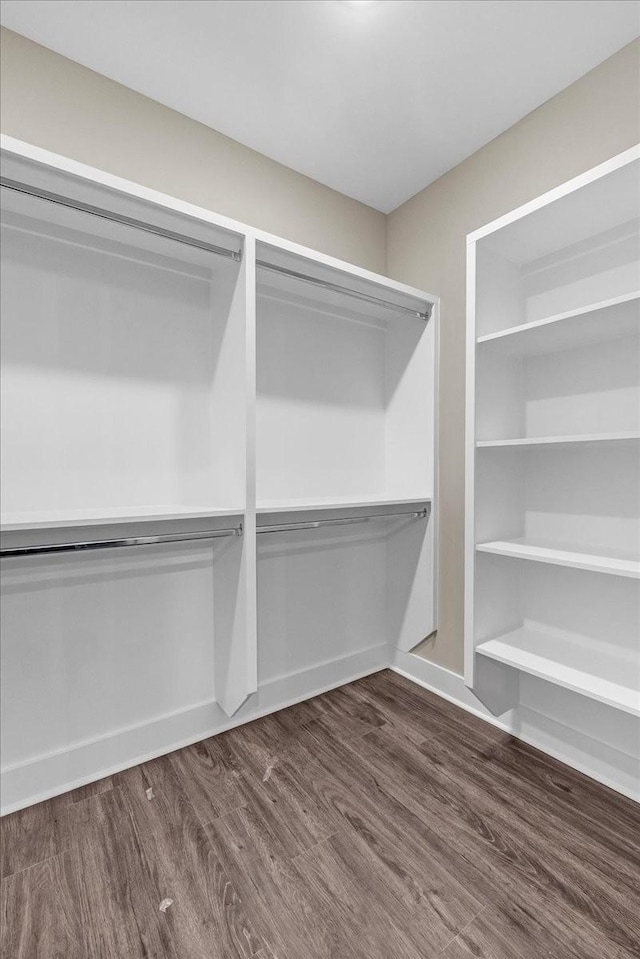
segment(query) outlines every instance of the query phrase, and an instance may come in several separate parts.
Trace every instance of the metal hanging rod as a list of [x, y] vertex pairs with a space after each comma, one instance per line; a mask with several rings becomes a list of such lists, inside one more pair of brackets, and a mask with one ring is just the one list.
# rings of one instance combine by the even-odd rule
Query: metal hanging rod
[[57, 544], [37, 545], [14, 548], [0, 549], [0, 557], [14, 557], [71, 552], [77, 552], [138, 546], [142, 546], [192, 541], [197, 540], [210, 540], [224, 537], [241, 536], [243, 531], [242, 523], [238, 527], [188, 532], [181, 532], [91, 541], [71, 542]]
[[106, 220], [132, 227], [150, 234], [176, 241], [188, 246], [214, 254], [230, 258], [240, 262], [242, 258], [241, 252], [222, 247], [139, 220], [76, 200], [72, 200], [61, 195], [9, 179], [0, 177], [0, 186], [13, 191], [49, 201], [67, 208], [76, 210], [96, 216]]
[[257, 260], [257, 267], [272, 272], [282, 274], [308, 283], [317, 286], [391, 310], [419, 318], [427, 322], [431, 317], [433, 306], [429, 304], [424, 312], [402, 305], [398, 304], [361, 292], [349, 289], [334, 283], [307, 275], [284, 267]]
[[429, 508], [418, 510], [371, 514], [353, 517], [326, 519], [314, 521], [306, 521], [257, 527], [256, 533], [269, 533], [284, 532], [300, 530], [315, 529], [327, 526], [339, 526], [363, 523], [385, 518], [409, 517], [414, 519], [425, 518], [429, 515]]

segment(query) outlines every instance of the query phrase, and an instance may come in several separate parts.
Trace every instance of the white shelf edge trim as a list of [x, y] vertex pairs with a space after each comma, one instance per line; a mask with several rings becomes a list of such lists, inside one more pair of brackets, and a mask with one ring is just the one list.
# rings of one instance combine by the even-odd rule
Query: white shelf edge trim
[[245, 511], [244, 506], [228, 507], [185, 507], [169, 505], [165, 507], [155, 506], [146, 508], [138, 507], [108, 510], [80, 510], [39, 513], [24, 512], [3, 514], [0, 524], [0, 529], [4, 532], [12, 532], [47, 529], [145, 523], [218, 518], [241, 516]]
[[553, 315], [527, 323], [486, 334], [477, 338], [477, 344], [481, 344], [503, 339], [554, 325], [579, 316], [585, 316], [601, 310], [606, 310], [625, 303], [635, 301], [640, 301], [640, 290], [634, 292], [562, 313]]
[[[619, 709], [640, 717], [640, 691], [592, 674], [575, 666], [569, 666], [543, 655], [535, 650], [536, 636], [549, 642], [549, 637], [530, 630], [519, 629], [480, 644], [476, 648], [476, 654], [485, 656], [491, 659]], [[640, 671], [640, 658], [635, 671], [637, 675]], [[633, 664], [629, 663], [630, 672]]]
[[604, 443], [622, 443], [640, 441], [640, 431], [623, 431], [610, 433], [565, 435], [541, 437], [523, 437], [511, 439], [479, 440], [476, 444], [477, 448], [496, 448], [538, 446], [538, 447]]
[[389, 498], [376, 496], [366, 497], [361, 498], [339, 497], [330, 497], [314, 499], [294, 500], [258, 500], [255, 511], [259, 514], [298, 512], [305, 512], [321, 510], [348, 509], [359, 509], [371, 507], [403, 506], [417, 504], [430, 504], [433, 499], [429, 496], [419, 496], [407, 498]]
[[545, 547], [513, 541], [495, 541], [476, 545], [476, 551], [553, 565], [563, 566], [631, 578], [640, 579], [640, 561], [624, 559], [579, 551]]

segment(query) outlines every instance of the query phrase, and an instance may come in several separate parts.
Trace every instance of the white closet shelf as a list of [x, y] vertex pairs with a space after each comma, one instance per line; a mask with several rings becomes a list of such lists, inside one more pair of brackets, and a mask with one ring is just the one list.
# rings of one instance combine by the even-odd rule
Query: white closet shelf
[[259, 500], [257, 504], [257, 514], [300, 512], [321, 510], [340, 509], [354, 509], [370, 507], [389, 507], [411, 505], [423, 505], [431, 503], [431, 497], [420, 495], [409, 498], [390, 498], [378, 495], [360, 497], [332, 497], [279, 500], [281, 499]]
[[524, 437], [508, 439], [481, 440], [477, 442], [477, 448], [503, 448], [526, 447], [563, 449], [578, 446], [584, 446], [606, 444], [613, 446], [630, 444], [640, 441], [640, 431], [623, 431], [609, 433], [583, 434], [537, 437]]
[[553, 547], [530, 543], [525, 540], [515, 539], [511, 540], [488, 542], [476, 545], [476, 551], [519, 559], [603, 573], [636, 579], [640, 579], [640, 560], [613, 555], [593, 554], [580, 547]]
[[476, 646], [476, 653], [612, 706], [640, 717], [640, 688], [630, 685], [640, 677], [640, 655], [597, 644], [587, 637], [570, 636], [549, 632], [543, 629], [524, 626]]
[[243, 515], [245, 509], [241, 506], [215, 507], [191, 507], [176, 505], [155, 505], [144, 507], [120, 508], [109, 509], [12, 512], [2, 513], [1, 528], [4, 532], [62, 528], [77, 526], [97, 526], [124, 523], [131, 524], [145, 522], [212, 518]]
[[640, 290], [621, 296], [548, 317], [481, 336], [477, 340], [478, 345], [491, 344], [502, 353], [518, 356], [528, 356], [561, 351], [587, 346], [593, 343], [640, 335]]

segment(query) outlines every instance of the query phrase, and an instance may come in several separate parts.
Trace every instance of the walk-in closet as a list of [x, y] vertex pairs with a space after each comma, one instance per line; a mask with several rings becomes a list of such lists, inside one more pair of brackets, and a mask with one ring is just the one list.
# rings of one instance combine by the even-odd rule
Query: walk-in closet
[[640, 12], [639, 0], [127, 0], [1, 0], [0, 28], [0, 957], [24, 959], [636, 959], [640, 954]]

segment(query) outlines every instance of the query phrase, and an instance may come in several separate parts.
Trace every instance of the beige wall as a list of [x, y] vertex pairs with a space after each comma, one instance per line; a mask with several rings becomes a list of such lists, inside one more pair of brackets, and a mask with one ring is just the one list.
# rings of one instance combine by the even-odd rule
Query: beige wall
[[194, 121], [11, 32], [2, 29], [2, 132], [195, 203], [381, 273], [386, 271], [395, 278], [442, 296], [440, 382], [440, 586], [438, 635], [420, 650], [427, 656], [457, 672], [463, 671], [463, 622], [465, 259], [466, 233], [640, 141], [640, 40], [630, 45], [552, 99], [387, 217], [279, 164]]
[[385, 271], [385, 216], [228, 138], [211, 129], [6, 29], [2, 29], [1, 132], [132, 180], [378, 272]]
[[387, 270], [392, 277], [439, 294], [442, 298], [440, 362], [440, 552], [439, 630], [435, 638], [422, 646], [422, 654], [455, 671], [463, 672], [464, 412], [465, 393], [465, 268], [466, 234], [640, 141], [640, 41], [636, 41], [600, 65], [393, 212], [387, 222]]

